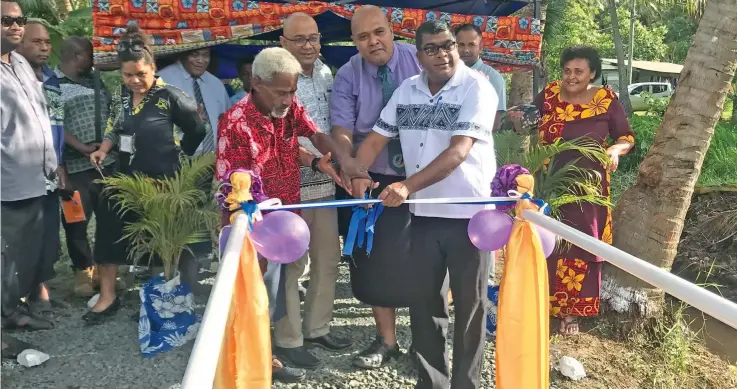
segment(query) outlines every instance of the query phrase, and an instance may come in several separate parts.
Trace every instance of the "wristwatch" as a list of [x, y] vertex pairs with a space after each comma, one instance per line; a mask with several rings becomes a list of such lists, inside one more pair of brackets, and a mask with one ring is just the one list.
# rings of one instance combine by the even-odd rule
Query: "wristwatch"
[[314, 157], [311, 163], [311, 167], [314, 172], [320, 172], [319, 167], [318, 169], [318, 164], [320, 160], [320, 158], [318, 157]]

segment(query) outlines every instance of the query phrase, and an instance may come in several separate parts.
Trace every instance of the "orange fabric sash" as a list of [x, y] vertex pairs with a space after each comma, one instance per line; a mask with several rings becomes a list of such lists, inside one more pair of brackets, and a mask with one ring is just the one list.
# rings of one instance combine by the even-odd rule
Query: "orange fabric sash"
[[[496, 388], [501, 389], [547, 389], [549, 385], [549, 343], [548, 288], [547, 265], [537, 231], [532, 224], [522, 218], [522, 209], [538, 210], [529, 200], [521, 200], [516, 207], [517, 218], [507, 245], [503, 276], [501, 281], [498, 308], [498, 320], [496, 340]], [[522, 175], [517, 178], [519, 192], [532, 194], [533, 180], [530, 175]]]
[[270, 389], [272, 384], [271, 378], [272, 370], [269, 306], [268, 297], [257, 258], [256, 250], [247, 234], [240, 256], [240, 263], [235, 285], [227, 324], [213, 386], [214, 389]]

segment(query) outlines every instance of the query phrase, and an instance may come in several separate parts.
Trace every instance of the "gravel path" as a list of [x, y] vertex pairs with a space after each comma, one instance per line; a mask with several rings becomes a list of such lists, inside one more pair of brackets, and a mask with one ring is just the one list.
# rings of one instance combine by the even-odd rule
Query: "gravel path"
[[[185, 346], [149, 359], [142, 358], [137, 340], [137, 323], [131, 318], [138, 310], [140, 304], [135, 290], [124, 295], [124, 304], [115, 321], [95, 327], [83, 327], [81, 317], [85, 310], [84, 301], [64, 294], [71, 286], [71, 276], [67, 270], [60, 269], [61, 273], [52, 286], [52, 295], [69, 304], [69, 308], [60, 311], [57, 316], [55, 329], [30, 333], [14, 333], [17, 337], [35, 344], [52, 357], [39, 367], [25, 368], [13, 361], [4, 360], [2, 366], [2, 387], [21, 389], [43, 389], [48, 388], [71, 389], [171, 389], [178, 388], [184, 373], [193, 342]], [[416, 381], [412, 360], [406, 355], [375, 371], [360, 370], [351, 366], [352, 356], [371, 342], [375, 334], [370, 308], [354, 299], [351, 294], [347, 266], [342, 266], [337, 287], [333, 331], [338, 335], [354, 339], [354, 347], [344, 352], [332, 353], [319, 349], [312, 350], [324, 363], [322, 368], [309, 372], [306, 380], [298, 384], [275, 383], [273, 387], [279, 389], [337, 389], [350, 388], [373, 389], [411, 389]], [[493, 345], [487, 342], [482, 378], [482, 389], [494, 388], [492, 377]], [[398, 315], [398, 336], [403, 347], [408, 347], [410, 342], [409, 316], [407, 310], [399, 310]], [[199, 298], [197, 308], [203, 312], [206, 300]]]

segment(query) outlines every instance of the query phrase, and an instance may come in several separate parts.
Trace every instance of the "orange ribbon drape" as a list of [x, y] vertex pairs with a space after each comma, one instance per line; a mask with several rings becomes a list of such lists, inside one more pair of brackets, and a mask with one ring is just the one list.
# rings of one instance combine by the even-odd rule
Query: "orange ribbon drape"
[[269, 308], [268, 297], [257, 258], [255, 247], [247, 234], [241, 252], [239, 269], [234, 288], [229, 315], [213, 387], [215, 389], [270, 389], [272, 368]]
[[[547, 389], [549, 385], [549, 350], [548, 281], [546, 260], [538, 234], [533, 225], [522, 218], [522, 209], [538, 210], [529, 200], [521, 200], [516, 207], [517, 218], [507, 245], [503, 276], [500, 287], [498, 307], [498, 319], [496, 341], [496, 388], [501, 389]], [[532, 194], [533, 182], [531, 176], [522, 175], [517, 178], [519, 192]]]

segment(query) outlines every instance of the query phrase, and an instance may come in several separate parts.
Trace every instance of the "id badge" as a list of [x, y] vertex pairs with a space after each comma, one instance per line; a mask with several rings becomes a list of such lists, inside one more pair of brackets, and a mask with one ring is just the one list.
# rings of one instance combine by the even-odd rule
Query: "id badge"
[[120, 152], [131, 153], [131, 155], [134, 151], [134, 137], [130, 135], [121, 135], [120, 138]]

